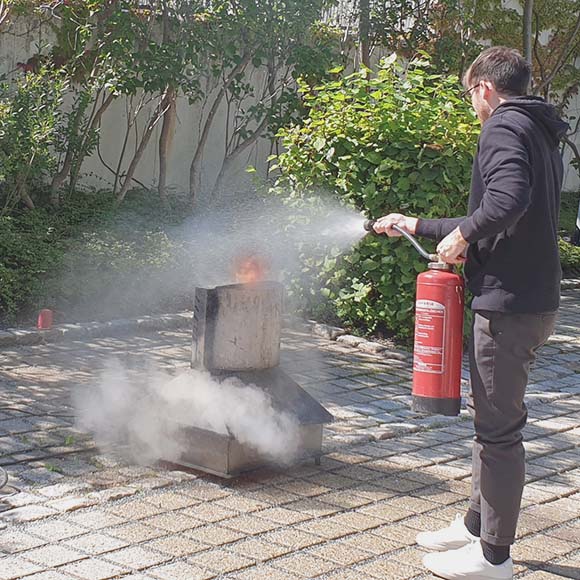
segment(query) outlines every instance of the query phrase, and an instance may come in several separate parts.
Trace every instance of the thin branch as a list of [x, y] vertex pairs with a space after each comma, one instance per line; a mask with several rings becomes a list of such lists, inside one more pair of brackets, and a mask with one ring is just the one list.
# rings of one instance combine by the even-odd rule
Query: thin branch
[[209, 132], [212, 126], [214, 118], [218, 110], [225, 93], [238, 75], [242, 72], [251, 60], [252, 56], [251, 51], [248, 51], [238, 64], [234, 67], [229, 76], [221, 87], [211, 107], [203, 127], [190, 167], [190, 195], [193, 199], [195, 192], [195, 184], [198, 167], [205, 145], [209, 136]]
[[550, 85], [563, 66], [565, 65], [568, 59], [579, 44], [577, 38], [580, 31], [580, 11], [579, 11], [574, 28], [563, 48], [551, 72], [538, 89], [538, 93], [542, 91], [546, 85]]

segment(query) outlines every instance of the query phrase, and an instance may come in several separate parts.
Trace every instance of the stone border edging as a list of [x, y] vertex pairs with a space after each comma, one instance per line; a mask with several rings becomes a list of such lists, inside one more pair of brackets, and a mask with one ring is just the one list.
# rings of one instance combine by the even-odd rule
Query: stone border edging
[[0, 332], [0, 347], [13, 346], [21, 346], [56, 342], [66, 340], [74, 340], [90, 338], [118, 336], [137, 331], [152, 331], [174, 329], [187, 327], [191, 324], [192, 312], [182, 312], [175, 314], [168, 314], [156, 316], [144, 316], [132, 319], [119, 319], [106, 322], [94, 322], [56, 325], [49, 330], [27, 329], [8, 329]]
[[[154, 331], [185, 328], [191, 324], [192, 312], [185, 312], [152, 316], [145, 316], [129, 319], [118, 319], [106, 322], [73, 323], [56, 325], [49, 330], [27, 329], [12, 328], [0, 331], [0, 347], [23, 346], [79, 339], [121, 336], [136, 331]], [[349, 334], [343, 329], [311, 320], [284, 318], [284, 326], [308, 332], [314, 335], [344, 344], [365, 353], [383, 355], [387, 358], [408, 361], [413, 355], [409, 352]], [[566, 290], [580, 288], [580, 279], [564, 279], [562, 283], [562, 290]]]
[[305, 331], [317, 336], [346, 345], [362, 352], [372, 354], [382, 355], [386, 358], [394, 359], [402, 361], [410, 361], [413, 354], [402, 349], [392, 347], [370, 340], [357, 336], [349, 334], [344, 329], [310, 320], [296, 319], [289, 319], [287, 324], [289, 328]]

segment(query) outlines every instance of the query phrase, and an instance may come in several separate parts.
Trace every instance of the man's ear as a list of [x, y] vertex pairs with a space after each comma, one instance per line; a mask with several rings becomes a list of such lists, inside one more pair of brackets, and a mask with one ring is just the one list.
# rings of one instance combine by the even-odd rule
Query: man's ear
[[481, 85], [483, 89], [483, 93], [484, 97], [488, 97], [492, 94], [491, 93], [495, 91], [495, 87], [491, 81], [481, 81]]

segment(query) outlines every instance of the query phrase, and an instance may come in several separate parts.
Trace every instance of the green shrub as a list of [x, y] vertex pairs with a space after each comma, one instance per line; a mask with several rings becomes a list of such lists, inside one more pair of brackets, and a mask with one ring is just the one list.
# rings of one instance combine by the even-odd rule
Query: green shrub
[[580, 247], [574, 245], [562, 239], [559, 239], [560, 259], [564, 275], [569, 274], [573, 274], [578, 271], [580, 271]]
[[102, 319], [137, 315], [172, 307], [175, 289], [185, 287], [186, 281], [175, 277], [189, 275], [181, 266], [185, 261], [182, 245], [165, 234], [166, 227], [179, 222], [187, 215], [182, 201], [174, 200], [170, 206], [161, 206], [158, 197], [142, 191], [134, 195], [120, 208], [116, 208], [114, 196], [105, 192], [75, 194], [59, 208], [40, 208], [30, 211], [15, 212], [9, 217], [0, 217], [0, 325], [31, 324], [39, 308], [50, 308], [57, 311], [59, 321]]
[[563, 191], [561, 196], [560, 219], [560, 227], [564, 234], [571, 235], [575, 230], [580, 198], [580, 192], [576, 191]]
[[54, 152], [59, 115], [59, 108], [62, 102], [66, 84], [62, 78], [43, 70], [37, 74], [28, 74], [11, 84], [4, 82], [0, 84], [0, 215], [6, 214], [21, 202], [32, 208], [38, 200], [34, 198], [36, 192], [42, 192], [44, 179], [57, 167]]
[[[302, 125], [291, 127], [281, 132], [285, 152], [278, 157], [278, 167], [281, 174], [272, 191], [292, 207], [317, 206], [320, 191], [330, 192], [343, 202], [374, 218], [396, 211], [429, 217], [460, 216], [465, 210], [478, 125], [470, 106], [459, 97], [461, 90], [457, 78], [434, 75], [428, 62], [414, 60], [405, 69], [393, 56], [383, 62], [375, 78], [365, 71], [313, 88], [306, 86], [300, 87], [310, 113]], [[411, 335], [414, 288], [417, 273], [425, 269], [425, 264], [406, 241], [368, 236], [349, 254], [305, 259], [302, 278], [298, 282], [295, 292], [307, 312], [335, 316], [343, 323], [369, 331], [384, 329], [405, 338]]]
[[0, 217], [0, 322], [5, 324], [14, 323], [23, 310], [40, 306], [44, 290], [43, 279], [46, 273], [58, 267], [63, 250], [62, 243], [50, 221], [45, 215], [35, 215], [33, 220], [30, 215], [11, 217]]

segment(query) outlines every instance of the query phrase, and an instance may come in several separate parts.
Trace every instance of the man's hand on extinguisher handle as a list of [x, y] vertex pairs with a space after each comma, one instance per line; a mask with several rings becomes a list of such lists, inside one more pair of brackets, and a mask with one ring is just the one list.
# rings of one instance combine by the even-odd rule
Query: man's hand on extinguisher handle
[[410, 217], [397, 213], [393, 213], [382, 217], [377, 220], [373, 227], [374, 231], [380, 234], [385, 234], [390, 237], [398, 237], [402, 235], [391, 228], [395, 225], [413, 235], [416, 233], [416, 229], [418, 218]]
[[463, 237], [458, 226], [440, 242], [437, 247], [437, 253], [440, 259], [441, 260], [449, 264], [459, 264], [464, 263], [466, 259], [465, 256], [467, 248], [469, 244]]

